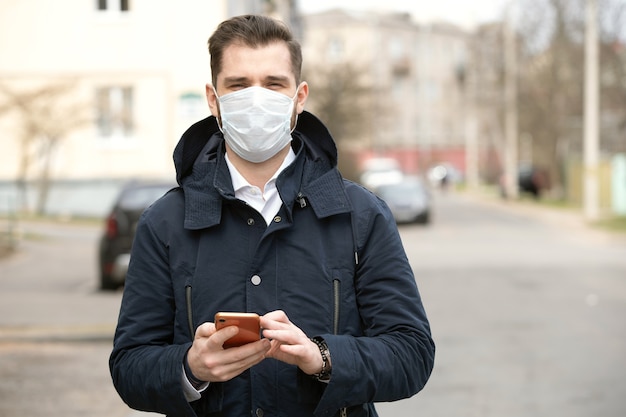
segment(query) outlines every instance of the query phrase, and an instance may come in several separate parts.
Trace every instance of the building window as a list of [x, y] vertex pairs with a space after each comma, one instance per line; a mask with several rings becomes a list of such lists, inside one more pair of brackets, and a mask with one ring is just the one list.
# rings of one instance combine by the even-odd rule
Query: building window
[[117, 87], [101, 87], [96, 90], [97, 122], [98, 136], [104, 139], [122, 140], [131, 138], [134, 132], [133, 113], [133, 96], [131, 87]]
[[128, 12], [130, 8], [130, 0], [97, 0], [97, 10], [105, 12], [105, 11], [120, 12]]
[[343, 40], [339, 38], [334, 37], [329, 40], [328, 45], [327, 54], [329, 61], [335, 63], [341, 61], [344, 57], [344, 45]]
[[397, 60], [405, 58], [406, 55], [404, 42], [398, 38], [392, 38], [389, 43], [389, 51], [390, 55], [393, 60]]

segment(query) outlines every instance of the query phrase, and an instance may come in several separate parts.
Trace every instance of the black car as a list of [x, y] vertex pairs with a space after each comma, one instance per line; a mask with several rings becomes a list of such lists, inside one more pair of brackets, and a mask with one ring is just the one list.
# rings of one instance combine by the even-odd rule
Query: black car
[[141, 215], [146, 208], [176, 185], [170, 182], [141, 180], [129, 182], [122, 187], [105, 221], [105, 229], [99, 243], [99, 266], [100, 288], [104, 290], [114, 290], [124, 285], [127, 270], [130, 259], [130, 251], [134, 239], [136, 226]]
[[[531, 194], [535, 199], [539, 199], [543, 192], [547, 191], [550, 187], [550, 179], [547, 170], [536, 166], [525, 164], [521, 164], [518, 168], [518, 190], [520, 194], [525, 193]], [[508, 198], [504, 174], [500, 178], [499, 186], [501, 198]]]

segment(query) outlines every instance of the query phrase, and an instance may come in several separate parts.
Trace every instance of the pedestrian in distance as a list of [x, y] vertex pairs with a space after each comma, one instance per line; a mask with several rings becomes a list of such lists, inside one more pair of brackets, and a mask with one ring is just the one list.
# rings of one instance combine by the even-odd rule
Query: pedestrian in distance
[[[137, 228], [109, 365], [113, 382], [122, 399], [132, 408], [174, 416], [377, 416], [374, 403], [411, 397], [424, 387], [433, 369], [435, 349], [426, 313], [394, 219], [385, 203], [360, 185], [343, 179], [337, 168], [337, 148], [328, 130], [316, 117], [304, 110], [310, 87], [301, 78], [302, 50], [285, 23], [264, 16], [246, 15], [223, 21], [209, 39], [212, 81], [205, 89], [211, 116], [192, 125], [183, 135], [173, 152], [178, 184], [144, 212]], [[245, 331], [241, 323], [217, 329], [215, 316], [218, 312], [257, 313], [260, 332]], [[231, 348], [233, 338], [249, 334], [259, 339]]]

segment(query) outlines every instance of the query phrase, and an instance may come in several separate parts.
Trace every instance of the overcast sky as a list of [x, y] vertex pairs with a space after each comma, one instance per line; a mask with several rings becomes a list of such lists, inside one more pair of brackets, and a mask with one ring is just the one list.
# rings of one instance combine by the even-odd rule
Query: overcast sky
[[442, 20], [468, 27], [487, 21], [500, 19], [506, 0], [385, 0], [299, 0], [300, 9], [304, 13], [313, 13], [334, 8], [339, 8], [355, 10], [400, 11], [409, 12], [416, 21], [421, 22], [436, 20]]

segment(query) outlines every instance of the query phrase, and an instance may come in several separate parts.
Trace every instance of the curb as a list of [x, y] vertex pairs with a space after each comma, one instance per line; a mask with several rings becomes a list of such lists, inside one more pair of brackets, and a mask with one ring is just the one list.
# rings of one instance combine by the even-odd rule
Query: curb
[[106, 324], [73, 325], [53, 326], [33, 326], [29, 325], [25, 326], [10, 326], [0, 327], [0, 343], [15, 342], [65, 342], [69, 343], [90, 342], [112, 342], [115, 330], [115, 324], [106, 323]]
[[523, 215], [531, 216], [552, 223], [574, 226], [584, 229], [594, 230], [584, 218], [583, 214], [576, 210], [572, 209], [563, 209], [546, 207], [534, 204], [530, 201], [516, 200], [508, 200], [482, 193], [478, 191], [461, 193], [460, 195], [477, 203], [493, 207]]
[[480, 204], [535, 219], [551, 225], [559, 227], [565, 230], [604, 241], [626, 243], [626, 234], [613, 232], [596, 228], [588, 221], [580, 210], [564, 208], [555, 208], [547, 207], [535, 204], [531, 201], [504, 200], [495, 196], [487, 195], [478, 191], [466, 191], [457, 195]]

